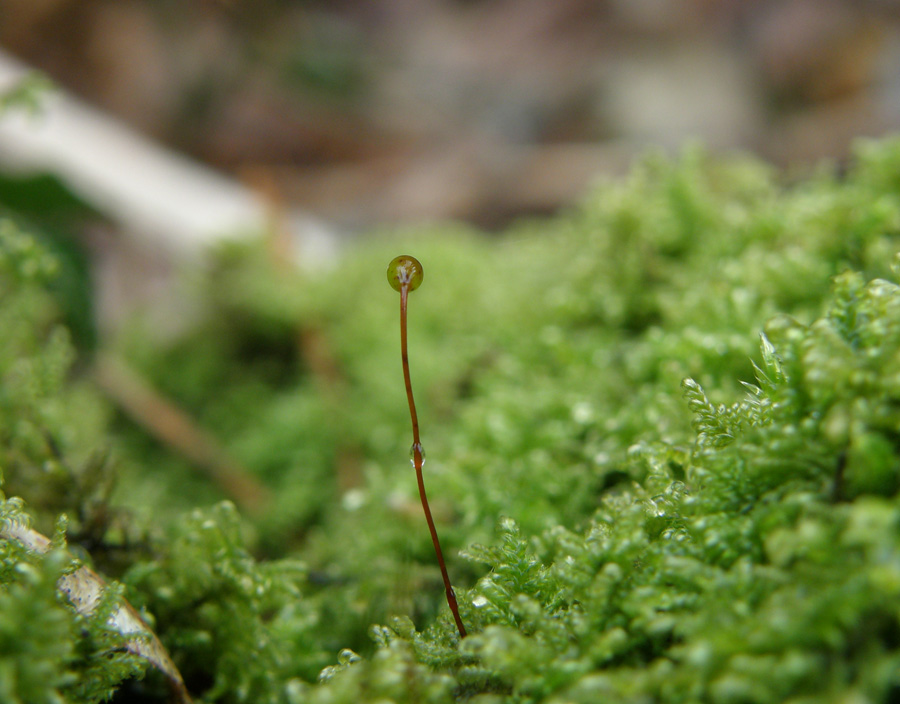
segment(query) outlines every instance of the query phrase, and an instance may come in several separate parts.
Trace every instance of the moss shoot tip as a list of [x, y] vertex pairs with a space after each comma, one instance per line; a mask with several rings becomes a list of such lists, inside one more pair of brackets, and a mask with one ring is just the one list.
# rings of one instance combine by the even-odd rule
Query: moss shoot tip
[[393, 289], [399, 292], [404, 284], [409, 292], [418, 288], [421, 284], [423, 280], [423, 268], [420, 262], [414, 257], [407, 255], [400, 255], [392, 260], [387, 269], [387, 279]]

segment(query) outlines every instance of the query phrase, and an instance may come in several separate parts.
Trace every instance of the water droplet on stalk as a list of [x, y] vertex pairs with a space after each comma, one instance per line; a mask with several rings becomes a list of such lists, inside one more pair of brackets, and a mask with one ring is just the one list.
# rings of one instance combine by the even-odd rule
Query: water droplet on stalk
[[421, 459], [421, 466], [424, 467], [425, 461], [425, 452], [423, 446], [419, 443], [413, 443], [410, 449], [409, 453], [410, 461], [413, 467], [417, 466], [416, 465], [416, 459], [415, 455], [417, 448]]

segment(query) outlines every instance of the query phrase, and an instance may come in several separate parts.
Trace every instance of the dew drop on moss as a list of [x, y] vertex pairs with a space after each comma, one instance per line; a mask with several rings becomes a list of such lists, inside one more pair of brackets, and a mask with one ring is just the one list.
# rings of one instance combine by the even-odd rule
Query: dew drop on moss
[[361, 657], [351, 649], [345, 648], [340, 651], [338, 655], [338, 662], [342, 665], [349, 665], [360, 661]]

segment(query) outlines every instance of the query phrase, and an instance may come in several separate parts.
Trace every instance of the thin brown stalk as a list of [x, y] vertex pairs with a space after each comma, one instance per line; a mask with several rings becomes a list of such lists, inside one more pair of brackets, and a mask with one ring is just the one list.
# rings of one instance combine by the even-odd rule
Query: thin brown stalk
[[[447, 602], [452, 613], [460, 636], [465, 637], [467, 633], [461, 618], [455, 593], [452, 587], [427, 497], [423, 475], [424, 453], [420, 438], [418, 420], [411, 382], [408, 357], [407, 338], [407, 302], [410, 285], [410, 276], [404, 275], [391, 279], [391, 268], [387, 271], [392, 285], [400, 291], [400, 324], [401, 354], [404, 379], [411, 420], [413, 437], [412, 462], [415, 470], [420, 498], [444, 584]], [[417, 261], [413, 260], [418, 268], [421, 278], [421, 266]], [[399, 260], [395, 259], [391, 264], [391, 267]]]

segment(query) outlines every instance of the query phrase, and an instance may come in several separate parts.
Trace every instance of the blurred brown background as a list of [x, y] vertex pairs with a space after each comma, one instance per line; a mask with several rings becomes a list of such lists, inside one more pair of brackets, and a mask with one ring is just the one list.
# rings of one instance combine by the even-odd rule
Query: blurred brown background
[[635, 154], [650, 144], [673, 148], [694, 136], [714, 148], [745, 148], [780, 165], [806, 165], [823, 157], [844, 158], [853, 137], [882, 134], [900, 127], [900, 6], [887, 0], [347, 0], [295, 2], [284, 0], [0, 0], [0, 47], [48, 73], [58, 83], [165, 144], [340, 226], [363, 227], [385, 222], [454, 217], [496, 228], [519, 214], [548, 212], [574, 199], [598, 173], [620, 173]]

